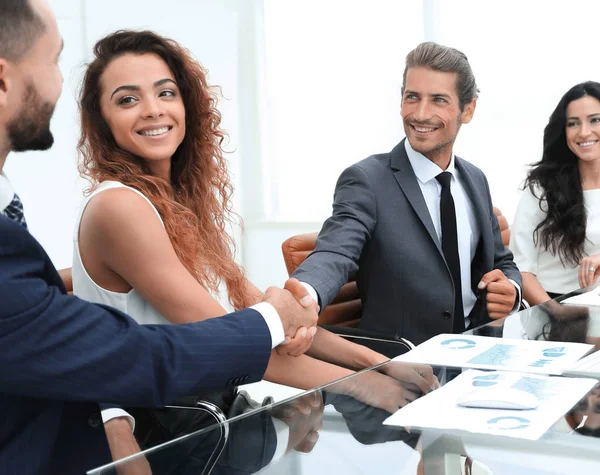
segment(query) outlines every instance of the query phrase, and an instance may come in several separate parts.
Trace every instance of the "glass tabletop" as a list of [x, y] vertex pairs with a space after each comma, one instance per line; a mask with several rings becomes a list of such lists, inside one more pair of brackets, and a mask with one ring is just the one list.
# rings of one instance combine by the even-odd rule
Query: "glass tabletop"
[[572, 297], [594, 290], [600, 290], [597, 285], [572, 292], [509, 316], [503, 319], [487, 324], [466, 332], [465, 334], [521, 339], [572, 342], [586, 343], [596, 345], [596, 350], [600, 349], [600, 306], [575, 305], [560, 303]]
[[[600, 385], [596, 387], [560, 419], [540, 439], [536, 441], [458, 431], [407, 428], [382, 425], [393, 409], [405, 405], [428, 388], [423, 381], [445, 383], [456, 370], [391, 361], [275, 404], [259, 405], [244, 394], [238, 395], [248, 404], [239, 416], [165, 443], [118, 462], [91, 470], [88, 474], [251, 474], [380, 474], [537, 474], [600, 473]], [[600, 308], [559, 304], [578, 291], [464, 333], [497, 337], [582, 342], [600, 344]]]

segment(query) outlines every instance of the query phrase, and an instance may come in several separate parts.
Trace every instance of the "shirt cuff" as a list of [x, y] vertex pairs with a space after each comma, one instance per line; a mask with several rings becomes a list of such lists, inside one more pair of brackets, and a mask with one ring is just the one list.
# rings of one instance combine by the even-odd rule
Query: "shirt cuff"
[[304, 286], [308, 292], [311, 298], [313, 298], [318, 305], [319, 302], [318, 295], [315, 289], [309, 284], [305, 282], [300, 281], [300, 284]]
[[114, 418], [121, 417], [125, 417], [128, 421], [131, 427], [132, 433], [134, 432], [135, 426], [135, 419], [127, 412], [120, 408], [112, 408], [106, 409], [101, 411], [102, 421], [103, 419], [103, 424]]
[[518, 283], [511, 279], [508, 279], [515, 287], [517, 291], [517, 296], [515, 304], [510, 314], [516, 313], [520, 309], [520, 305], [522, 300], [522, 294], [521, 287]]
[[273, 423], [276, 435], [276, 447], [275, 452], [271, 461], [269, 465], [275, 463], [284, 456], [287, 451], [289, 440], [289, 428], [287, 424], [276, 418], [272, 418]]
[[262, 316], [269, 329], [271, 336], [272, 345], [271, 346], [272, 349], [281, 344], [285, 339], [285, 335], [282, 322], [276, 309], [268, 302], [261, 302], [249, 308], [251, 308], [259, 312]]

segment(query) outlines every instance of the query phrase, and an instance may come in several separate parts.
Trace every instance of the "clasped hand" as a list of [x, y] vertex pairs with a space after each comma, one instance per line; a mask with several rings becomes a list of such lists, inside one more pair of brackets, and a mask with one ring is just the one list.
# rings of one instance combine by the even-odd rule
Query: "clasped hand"
[[277, 352], [282, 355], [299, 356], [305, 353], [310, 347], [317, 330], [316, 326], [318, 317], [319, 307], [315, 301], [311, 298], [306, 289], [298, 280], [291, 278], [285, 283], [284, 289], [273, 287], [268, 288], [261, 301], [270, 303], [277, 310], [284, 328], [285, 341], [277, 347]]

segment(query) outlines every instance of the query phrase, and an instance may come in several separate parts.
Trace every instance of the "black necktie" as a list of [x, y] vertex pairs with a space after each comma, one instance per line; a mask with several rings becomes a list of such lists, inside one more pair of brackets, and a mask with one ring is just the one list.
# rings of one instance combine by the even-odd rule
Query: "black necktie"
[[443, 172], [435, 177], [442, 186], [440, 204], [440, 209], [442, 236], [442, 250], [452, 277], [454, 283], [455, 299], [454, 309], [453, 328], [453, 333], [461, 333], [465, 330], [464, 313], [462, 298], [461, 274], [458, 247], [456, 215], [454, 201], [451, 193], [450, 186], [452, 175], [448, 172]]
[[27, 226], [24, 214], [23, 205], [20, 199], [16, 193], [15, 193], [13, 198], [11, 202], [2, 212], [2, 214], [20, 224], [27, 230]]

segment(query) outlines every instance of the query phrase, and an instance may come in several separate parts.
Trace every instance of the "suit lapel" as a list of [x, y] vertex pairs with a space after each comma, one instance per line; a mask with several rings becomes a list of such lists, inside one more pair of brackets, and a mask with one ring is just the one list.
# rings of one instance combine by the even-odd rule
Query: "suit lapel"
[[484, 188], [481, 185], [477, 186], [474, 176], [466, 166], [461, 158], [455, 156], [455, 164], [456, 168], [460, 174], [461, 182], [466, 192], [473, 207], [477, 221], [481, 231], [481, 236], [483, 243], [483, 262], [488, 262], [490, 256], [488, 255], [490, 250], [494, 250], [493, 241], [492, 229], [489, 223], [489, 212], [484, 205], [488, 197], [482, 194]]
[[404, 144], [405, 138], [391, 151], [391, 166], [395, 179], [423, 225], [434, 242], [438, 250], [443, 258], [443, 252], [428, 209], [418, 183], [418, 180], [408, 159]]

